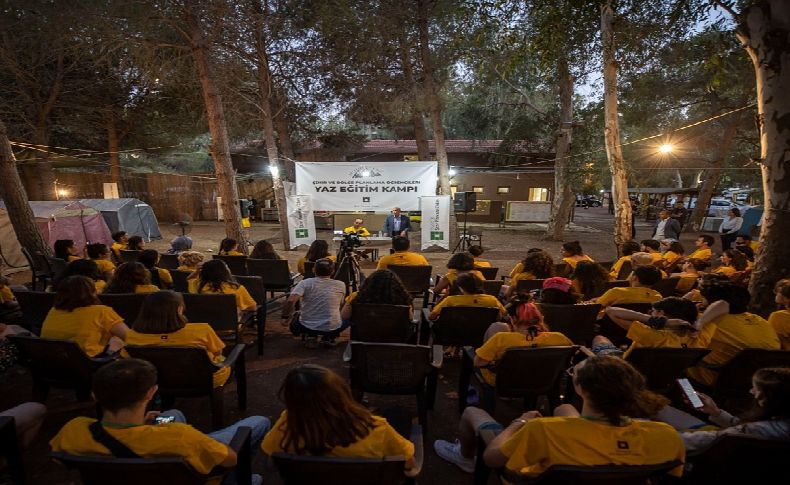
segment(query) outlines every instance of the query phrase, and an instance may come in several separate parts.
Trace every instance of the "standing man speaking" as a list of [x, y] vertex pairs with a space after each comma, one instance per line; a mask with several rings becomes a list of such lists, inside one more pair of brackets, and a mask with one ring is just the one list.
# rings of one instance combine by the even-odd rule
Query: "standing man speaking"
[[385, 235], [393, 238], [399, 236], [408, 237], [408, 231], [411, 229], [409, 216], [401, 215], [401, 210], [399, 207], [395, 207], [392, 211], [391, 215], [388, 215], [383, 228]]

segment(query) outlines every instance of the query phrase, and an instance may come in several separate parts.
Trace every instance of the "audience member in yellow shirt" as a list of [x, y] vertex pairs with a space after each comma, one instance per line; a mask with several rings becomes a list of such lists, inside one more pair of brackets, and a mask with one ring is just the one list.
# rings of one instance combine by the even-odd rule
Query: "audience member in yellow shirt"
[[516, 291], [520, 280], [546, 279], [552, 277], [554, 268], [554, 262], [551, 256], [545, 251], [535, 248], [529, 250], [524, 260], [516, 265], [513, 269], [510, 274], [511, 279], [508, 286], [503, 288], [503, 294], [508, 300]]
[[[621, 252], [622, 256], [612, 265], [609, 275], [611, 280], [615, 280], [619, 279], [622, 267], [625, 262], [631, 263], [631, 255], [640, 251], [641, 248], [638, 242], [632, 241], [626, 241], [621, 246]], [[628, 275], [623, 275], [624, 279]]]
[[86, 252], [89, 259], [95, 262], [98, 267], [102, 279], [109, 282], [116, 268], [115, 264], [111, 260], [111, 251], [105, 244], [99, 243], [89, 244], [86, 247]]
[[[149, 362], [137, 359], [122, 359], [99, 368], [94, 375], [92, 393], [104, 413], [101, 421], [86, 417], [77, 417], [68, 422], [50, 442], [52, 451], [84, 456], [108, 456], [112, 455], [105, 445], [94, 439], [94, 433], [105, 434], [119, 442], [133, 453], [144, 458], [179, 457], [198, 474], [207, 475], [218, 467], [232, 468], [237, 462], [237, 455], [228, 445], [238, 428], [243, 426], [251, 429], [252, 446], [256, 447], [270, 426], [269, 419], [259, 416], [250, 416], [228, 427], [207, 435], [187, 424], [185, 416], [177, 410], [147, 412], [147, 408], [157, 391], [157, 369]], [[207, 478], [206, 484], [219, 485], [220, 478]], [[168, 418], [167, 422], [157, 423], [157, 417]], [[261, 477], [253, 476], [253, 484]]]
[[595, 262], [592, 258], [586, 255], [583, 251], [579, 241], [571, 241], [563, 244], [561, 251], [563, 257], [563, 261], [569, 265], [571, 269], [575, 269], [576, 265], [579, 261], [588, 261]]
[[90, 357], [95, 357], [103, 352], [112, 353], [118, 351], [122, 346], [128, 329], [120, 316], [109, 307], [101, 304], [97, 296], [94, 281], [84, 276], [70, 276], [61, 281], [57, 288], [54, 304], [44, 320], [40, 336], [45, 338], [74, 341]]
[[462, 295], [447, 296], [434, 306], [428, 318], [432, 320], [438, 319], [441, 313], [443, 308], [459, 306], [470, 307], [476, 307], [497, 308], [500, 312], [500, 317], [505, 317], [507, 313], [503, 306], [495, 296], [484, 294], [481, 285], [481, 280], [469, 273], [459, 275], [456, 281], [456, 284]]
[[707, 234], [703, 234], [698, 237], [695, 241], [695, 245], [697, 249], [688, 255], [688, 259], [701, 259], [707, 261], [711, 260], [712, 252], [711, 248], [715, 241], [713, 237]]
[[648, 239], [641, 241], [641, 250], [651, 255], [653, 265], [654, 264], [663, 260], [661, 252], [660, 253], [661, 244], [659, 241], [651, 239]]
[[592, 301], [601, 304], [604, 308], [610, 306], [618, 304], [639, 303], [654, 303], [662, 298], [661, 294], [651, 288], [654, 285], [661, 279], [661, 274], [659, 270], [652, 266], [643, 266], [635, 269], [629, 279], [630, 287], [619, 287], [611, 288], [600, 297]]
[[238, 284], [232, 276], [228, 267], [224, 261], [218, 259], [208, 261], [203, 264], [200, 269], [199, 276], [188, 281], [188, 287], [189, 293], [201, 294], [208, 293], [213, 293], [234, 294], [236, 299], [237, 308], [239, 312], [243, 312], [247, 311], [252, 312], [257, 310], [257, 304], [243, 285]]
[[120, 265], [104, 291], [104, 293], [120, 294], [125, 293], [149, 293], [159, 291], [159, 288], [151, 283], [151, 274], [142, 263], [136, 262], [128, 262]]
[[101, 293], [105, 290], [107, 283], [101, 279], [102, 275], [95, 261], [87, 259], [80, 259], [70, 262], [57, 278], [53, 280], [52, 285], [45, 290], [49, 292], [54, 292], [63, 280], [71, 276], [84, 276], [89, 278], [94, 282], [97, 293]]
[[119, 231], [112, 234], [113, 243], [111, 249], [115, 258], [116, 262], [123, 262], [121, 255], [121, 250], [127, 249], [128, 236], [125, 231]]
[[0, 276], [0, 314], [15, 312], [19, 309], [19, 304], [11, 289], [8, 285], [9, 283], [7, 277]]
[[772, 326], [761, 317], [747, 312], [750, 298], [748, 290], [732, 283], [706, 279], [699, 290], [708, 306], [705, 313], [714, 311], [721, 305], [728, 312], [712, 320], [718, 326], [709, 346], [711, 351], [698, 366], [688, 369], [687, 374], [695, 380], [707, 386], [713, 386], [719, 374], [711, 367], [720, 367], [728, 362], [745, 348], [781, 349], [780, 340]]
[[238, 243], [235, 239], [229, 238], [224, 238], [220, 243], [218, 255], [225, 256], [244, 256], [246, 255], [238, 250]]
[[371, 234], [368, 229], [363, 226], [364, 222], [362, 218], [356, 218], [352, 226], [349, 226], [343, 229], [343, 232], [346, 234], [354, 233], [361, 237], [369, 237]]
[[289, 371], [279, 391], [286, 407], [262, 442], [261, 447], [265, 455], [269, 456], [279, 452], [284, 452], [305, 455], [356, 458], [382, 458], [388, 456], [403, 456], [405, 460], [405, 471], [407, 476], [416, 463], [414, 458], [415, 446], [391, 426], [386, 419], [376, 416], [353, 398], [347, 382], [331, 370], [315, 365], [305, 364]]
[[309, 248], [305, 256], [298, 261], [297, 266], [297, 271], [304, 276], [305, 272], [305, 262], [315, 262], [321, 259], [328, 259], [334, 262], [336, 261], [336, 256], [329, 254], [329, 247], [327, 241], [323, 240], [315, 240]]
[[482, 247], [478, 245], [471, 245], [468, 250], [474, 259], [474, 263], [475, 267], [491, 267], [491, 262], [481, 259], [484, 251]]
[[[344, 321], [352, 319], [354, 304], [376, 304], [409, 306], [413, 312], [412, 302], [412, 298], [401, 281], [392, 271], [384, 269], [375, 271], [366, 278], [357, 292], [353, 292], [347, 296], [341, 309], [341, 317]], [[408, 317], [410, 321], [412, 317], [411, 310]]]
[[126, 250], [135, 251], [141, 251], [145, 249], [145, 242], [142, 237], [138, 236], [132, 236], [128, 238]]
[[782, 349], [786, 350], [790, 350], [790, 279], [784, 279], [777, 282], [775, 286], [775, 300], [781, 309], [772, 313], [769, 317], [768, 322], [775, 330], [781, 342]]
[[588, 358], [576, 365], [571, 372], [575, 391], [582, 399], [581, 413], [570, 404], [563, 404], [554, 410], [554, 417], [542, 417], [538, 411], [529, 411], [506, 426], [500, 425], [484, 410], [474, 407], [466, 407], [459, 425], [459, 442], [437, 440], [433, 445], [438, 455], [468, 473], [473, 473], [476, 453], [477, 435], [480, 429], [502, 430], [482, 454], [486, 465], [492, 468], [501, 468], [530, 477], [538, 476], [553, 465], [590, 466], [601, 465], [637, 465], [658, 464], [676, 460], [681, 463], [669, 473], [676, 476], [682, 475], [685, 450], [679, 434], [669, 424], [632, 419], [629, 415], [637, 407], [647, 416], [652, 416], [667, 405], [668, 400], [647, 390], [644, 377], [624, 360], [609, 356]]
[[150, 273], [151, 283], [161, 289], [167, 289], [172, 288], [173, 284], [172, 276], [168, 270], [157, 267], [157, 265], [160, 259], [160, 254], [155, 250], [150, 249], [142, 251], [137, 261], [144, 265], [149, 272]]
[[721, 254], [720, 259], [722, 264], [712, 272], [714, 273], [722, 274], [731, 279], [735, 274], [737, 272], [746, 270], [748, 266], [748, 261], [743, 253], [734, 249], [728, 249]]
[[442, 295], [445, 291], [449, 294], [459, 294], [459, 290], [454, 290], [453, 286], [458, 276], [462, 274], [471, 274], [477, 278], [482, 282], [485, 278], [482, 273], [475, 269], [474, 260], [472, 256], [466, 253], [455, 253], [449, 260], [447, 264], [448, 272], [438, 281], [434, 287], [434, 294], [438, 295]]
[[669, 277], [679, 277], [680, 279], [677, 285], [676, 290], [681, 293], [685, 293], [691, 290], [697, 282], [697, 280], [703, 276], [705, 270], [709, 265], [706, 261], [697, 259], [686, 259], [682, 267], [682, 271], [678, 273], [672, 273]]
[[685, 249], [679, 241], [672, 241], [667, 245], [667, 249], [662, 258], [663, 259], [662, 264], [663, 269], [670, 271], [678, 263], [683, 259], [685, 253]]
[[67, 263], [73, 261], [80, 259], [79, 252], [73, 240], [67, 239], [63, 239], [61, 240], [56, 240], [53, 244], [55, 257], [67, 262]]
[[[198, 347], [205, 350], [210, 360], [215, 363], [220, 363], [224, 361], [223, 350], [225, 345], [208, 323], [188, 323], [184, 313], [184, 305], [183, 298], [180, 293], [169, 291], [159, 291], [150, 295], [145, 299], [140, 311], [140, 315], [126, 336], [126, 345], [139, 346], [181, 346]], [[231, 375], [231, 367], [223, 367], [215, 372], [213, 381], [215, 387], [223, 386]]]
[[409, 251], [410, 243], [408, 237], [398, 236], [393, 239], [392, 246], [395, 253], [381, 257], [378, 262], [377, 269], [385, 269], [391, 265], [408, 265], [425, 266], [429, 265], [428, 261], [420, 254]]
[[184, 251], [178, 255], [178, 259], [179, 265], [176, 270], [183, 271], [188, 271], [192, 272], [197, 270], [204, 260], [203, 254], [197, 251]]

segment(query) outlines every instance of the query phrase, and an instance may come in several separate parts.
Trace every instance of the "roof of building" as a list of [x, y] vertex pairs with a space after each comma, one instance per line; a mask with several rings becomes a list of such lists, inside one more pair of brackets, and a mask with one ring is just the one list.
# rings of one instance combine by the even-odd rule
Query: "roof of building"
[[[378, 139], [374, 140], [369, 140], [360, 147], [353, 150], [357, 153], [393, 153], [416, 152], [417, 148], [416, 140], [403, 139], [399, 140], [393, 140]], [[469, 152], [489, 152], [495, 150], [501, 145], [503, 140], [483, 140], [460, 139], [456, 140], [445, 140], [445, 148], [448, 153]], [[435, 141], [429, 140], [429, 150], [435, 151]]]

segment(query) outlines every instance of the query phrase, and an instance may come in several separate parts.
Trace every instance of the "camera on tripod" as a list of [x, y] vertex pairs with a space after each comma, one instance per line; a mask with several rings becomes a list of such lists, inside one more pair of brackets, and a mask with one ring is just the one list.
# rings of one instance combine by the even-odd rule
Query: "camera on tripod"
[[359, 235], [355, 232], [348, 233], [343, 233], [341, 241], [341, 251], [349, 252], [353, 250], [353, 249], [362, 245]]

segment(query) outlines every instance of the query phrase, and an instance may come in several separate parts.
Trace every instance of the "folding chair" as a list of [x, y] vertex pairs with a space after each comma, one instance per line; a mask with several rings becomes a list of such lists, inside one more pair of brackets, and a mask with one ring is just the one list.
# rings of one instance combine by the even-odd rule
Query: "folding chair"
[[125, 250], [120, 250], [121, 256], [121, 263], [130, 262], [137, 262], [142, 251], [134, 250]]
[[664, 297], [676, 296], [676, 289], [681, 277], [675, 277], [667, 278], [661, 280], [652, 287], [654, 290], [659, 292]]
[[502, 287], [504, 284], [504, 280], [490, 280], [486, 279], [488, 280], [483, 281], [483, 289], [484, 293], [490, 295], [498, 297], [501, 292]]
[[11, 483], [18, 485], [24, 485], [26, 482], [23, 462], [19, 447], [14, 418], [10, 416], [0, 416], [0, 456], [5, 458], [9, 474], [11, 479]]

